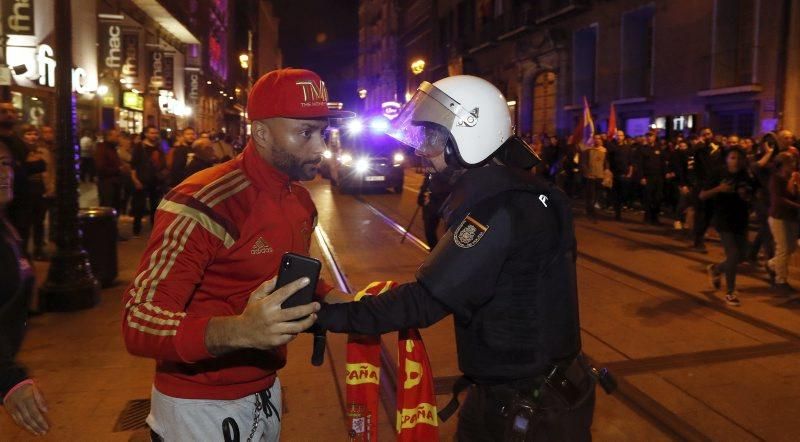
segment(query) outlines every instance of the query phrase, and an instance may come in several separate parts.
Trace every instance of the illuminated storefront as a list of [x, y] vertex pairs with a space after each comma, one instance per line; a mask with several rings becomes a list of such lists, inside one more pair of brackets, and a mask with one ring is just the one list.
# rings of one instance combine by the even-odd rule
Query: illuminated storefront
[[[54, 20], [52, 1], [44, 0], [3, 2], [3, 15], [8, 17], [6, 30], [9, 34], [5, 49], [6, 62], [12, 69], [11, 97], [14, 104], [21, 112], [22, 119], [28, 123], [39, 125], [52, 125], [55, 117], [55, 97], [57, 46], [53, 40]], [[76, 109], [79, 127], [96, 127], [98, 119], [97, 90], [98, 85], [96, 52], [97, 30], [91, 23], [83, 25], [90, 18], [93, 23], [96, 12], [94, 2], [80, 2], [79, 6], [73, 5], [73, 21], [82, 25], [73, 27], [73, 61], [75, 65], [72, 71], [73, 90], [76, 96]]]

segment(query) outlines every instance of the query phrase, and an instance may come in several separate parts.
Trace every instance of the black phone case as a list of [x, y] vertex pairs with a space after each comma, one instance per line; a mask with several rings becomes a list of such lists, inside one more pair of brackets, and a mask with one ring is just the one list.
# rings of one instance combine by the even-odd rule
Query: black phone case
[[282, 307], [283, 309], [311, 303], [318, 281], [321, 268], [321, 262], [315, 259], [291, 253], [287, 253], [282, 256], [276, 286], [276, 290], [297, 280], [304, 277], [309, 278], [310, 283], [302, 289], [283, 302]]

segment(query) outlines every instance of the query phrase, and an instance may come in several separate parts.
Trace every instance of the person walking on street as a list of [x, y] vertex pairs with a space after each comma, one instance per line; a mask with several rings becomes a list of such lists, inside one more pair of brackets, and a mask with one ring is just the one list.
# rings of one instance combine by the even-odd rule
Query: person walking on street
[[79, 139], [80, 151], [80, 177], [82, 182], [93, 182], [95, 178], [96, 172], [94, 160], [94, 153], [96, 145], [96, 141], [93, 132], [87, 129], [83, 131], [83, 136]]
[[597, 222], [595, 210], [599, 200], [598, 198], [601, 188], [601, 184], [608, 169], [607, 150], [603, 144], [603, 139], [598, 135], [593, 136], [593, 145], [582, 150], [580, 164], [582, 170], [584, 181], [584, 191], [586, 215], [590, 221]]
[[726, 258], [723, 262], [716, 264], [710, 264], [707, 268], [712, 286], [716, 289], [721, 289], [721, 275], [725, 275], [726, 289], [725, 301], [731, 306], [739, 306], [740, 302], [736, 290], [736, 278], [738, 265], [743, 259], [747, 250], [747, 231], [749, 222], [750, 206], [753, 201], [757, 183], [751, 177], [746, 167], [746, 158], [744, 152], [738, 148], [731, 148], [725, 153], [726, 168], [722, 174], [714, 179], [710, 184], [711, 188], [700, 192], [699, 197], [703, 200], [714, 199], [714, 214], [713, 223], [720, 236]]
[[14, 199], [13, 186], [15, 171], [20, 169], [9, 147], [0, 140], [0, 282], [0, 361], [0, 397], [5, 408], [17, 425], [36, 435], [44, 435], [49, 431], [50, 425], [47, 418], [48, 407], [38, 385], [29, 377], [26, 369], [15, 360], [25, 334], [29, 300], [34, 290], [35, 280], [31, 263], [26, 259], [21, 247], [21, 240], [5, 213], [10, 202]]
[[109, 207], [113, 208], [118, 211], [120, 204], [123, 166], [117, 151], [119, 144], [120, 135], [118, 129], [109, 129], [105, 134], [103, 142], [97, 144], [95, 155], [95, 162], [98, 179], [98, 194], [100, 206]]
[[776, 158], [778, 154], [778, 146], [765, 141], [759, 145], [759, 150], [755, 155], [751, 167], [753, 174], [759, 185], [755, 195], [754, 210], [758, 230], [749, 250], [747, 258], [751, 263], [757, 263], [759, 253], [763, 248], [767, 261], [775, 255], [774, 242], [768, 221], [770, 208], [770, 192], [769, 192], [771, 176], [776, 169]]
[[28, 151], [26, 162], [33, 163], [44, 161], [45, 169], [40, 172], [28, 175], [28, 202], [31, 206], [31, 223], [30, 230], [25, 232], [22, 236], [23, 251], [28, 249], [28, 238], [32, 232], [33, 248], [33, 259], [39, 261], [47, 261], [45, 250], [45, 236], [44, 223], [47, 212], [47, 198], [48, 190], [55, 191], [47, 188], [48, 179], [47, 172], [47, 164], [54, 165], [50, 156], [50, 152], [39, 143], [39, 131], [35, 126], [26, 124], [22, 126], [20, 133]]
[[195, 141], [198, 139], [195, 130], [191, 127], [187, 127], [182, 131], [180, 139], [172, 146], [167, 155], [167, 166], [169, 169], [169, 185], [172, 187], [176, 186], [184, 179], [188, 176], [186, 170], [190, 153], [192, 153]]
[[184, 175], [183, 180], [201, 171], [211, 167], [218, 163], [218, 158], [216, 158], [216, 151], [213, 147], [211, 141], [207, 138], [202, 138], [194, 141], [192, 149], [193, 152], [188, 156], [188, 163], [184, 171]]
[[673, 224], [674, 229], [679, 232], [683, 232], [686, 227], [687, 217], [687, 213], [690, 203], [690, 190], [688, 178], [689, 174], [689, 168], [690, 154], [687, 142], [682, 140], [676, 144], [675, 148], [671, 153], [668, 160], [668, 167], [667, 178], [672, 180], [676, 187], [677, 195], [677, 203], [675, 211], [676, 218]]
[[132, 202], [134, 219], [133, 226], [133, 233], [135, 237], [141, 235], [142, 225], [142, 218], [147, 210], [150, 217], [150, 226], [154, 226], [154, 218], [166, 184], [167, 174], [165, 155], [159, 146], [159, 132], [155, 126], [148, 126], [145, 130], [145, 137], [141, 144], [134, 147], [131, 163], [132, 170], [131, 177], [135, 189]]
[[130, 207], [133, 194], [135, 190], [132, 179], [132, 157], [134, 145], [130, 134], [121, 132], [117, 152], [121, 165], [121, 189], [119, 205], [117, 210], [120, 217], [129, 217], [132, 213]]
[[644, 142], [638, 148], [636, 153], [637, 157], [636, 164], [637, 174], [643, 187], [644, 222], [653, 225], [658, 225], [664, 186], [664, 180], [666, 173], [666, 166], [665, 153], [656, 143], [656, 136], [655, 132], [650, 132], [646, 134]]
[[777, 169], [770, 180], [770, 192], [771, 204], [768, 221], [775, 244], [775, 256], [767, 262], [766, 268], [769, 275], [771, 284], [776, 288], [779, 293], [786, 295], [795, 293], [794, 289], [788, 284], [789, 258], [797, 248], [798, 232], [798, 211], [800, 207], [800, 174], [797, 170], [797, 156], [790, 152], [781, 152], [777, 158]]
[[[46, 172], [46, 163], [44, 159], [32, 161], [28, 156], [29, 151], [24, 142], [18, 135], [15, 129], [19, 121], [18, 110], [9, 102], [0, 102], [0, 139], [11, 151], [16, 163], [14, 177], [14, 200], [9, 203], [6, 210], [8, 218], [22, 239], [27, 243], [33, 223], [34, 207], [31, 203], [32, 199], [30, 187], [27, 180], [30, 175]], [[25, 256], [30, 257], [24, 247], [22, 251]]]
[[708, 190], [713, 177], [720, 175], [724, 165], [724, 156], [722, 150], [722, 146], [715, 142], [713, 133], [710, 128], [703, 128], [700, 132], [700, 138], [693, 151], [693, 175], [692, 179], [693, 197], [695, 204], [693, 233], [694, 237], [693, 248], [706, 254], [705, 235], [713, 216], [713, 200], [700, 200], [699, 193], [703, 190]]
[[613, 139], [609, 141], [608, 154], [608, 163], [612, 173], [613, 177], [611, 192], [611, 198], [614, 211], [615, 220], [620, 221], [623, 207], [629, 203], [629, 197], [633, 173], [632, 148], [625, 138], [625, 133], [618, 129]]

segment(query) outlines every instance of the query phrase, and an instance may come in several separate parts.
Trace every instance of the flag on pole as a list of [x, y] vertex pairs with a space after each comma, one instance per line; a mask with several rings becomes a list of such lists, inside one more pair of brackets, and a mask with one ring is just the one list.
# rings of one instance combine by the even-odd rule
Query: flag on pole
[[608, 130], [607, 134], [610, 139], [616, 136], [617, 129], [616, 118], [616, 113], [614, 104], [612, 103], [610, 107], [610, 114], [608, 124]]
[[591, 112], [586, 98], [584, 95], [583, 100], [584, 105], [581, 126], [581, 137], [578, 141], [581, 150], [585, 150], [593, 147], [593, 137], [595, 133], [595, 127], [591, 116]]

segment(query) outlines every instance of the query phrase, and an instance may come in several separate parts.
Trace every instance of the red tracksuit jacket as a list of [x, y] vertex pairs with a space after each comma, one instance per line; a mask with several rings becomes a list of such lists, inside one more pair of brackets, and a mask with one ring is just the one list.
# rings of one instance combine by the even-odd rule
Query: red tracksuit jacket
[[[171, 191], [160, 203], [149, 242], [133, 281], [124, 294], [123, 336], [128, 349], [132, 354], [157, 359], [155, 386], [162, 393], [172, 397], [202, 399], [237, 399], [270, 387], [278, 370], [286, 363], [286, 346], [269, 351], [242, 350], [214, 358], [205, 347], [206, 326], [211, 317], [241, 314], [251, 294], [260, 284], [276, 275], [282, 255], [289, 251], [307, 256], [316, 219], [316, 209], [306, 189], [289, 181], [288, 177], [266, 163], [251, 144], [238, 158], [193, 175]], [[323, 296], [332, 288], [321, 280], [316, 291]]]

